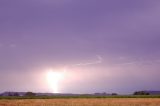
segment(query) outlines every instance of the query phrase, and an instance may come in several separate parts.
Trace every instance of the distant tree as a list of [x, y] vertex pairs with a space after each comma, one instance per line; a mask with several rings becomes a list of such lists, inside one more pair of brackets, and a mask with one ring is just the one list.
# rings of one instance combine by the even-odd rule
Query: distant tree
[[36, 96], [36, 94], [32, 92], [26, 92], [25, 96]]
[[103, 92], [102, 95], [104, 95], [104, 96], [108, 94], [105, 92]]
[[117, 93], [113, 93], [110, 95], [119, 95]]
[[108, 94], [105, 92], [101, 93], [94, 93], [94, 95], [100, 96], [104, 96]]
[[12, 95], [14, 96], [19, 96], [19, 94], [17, 92]]
[[101, 95], [101, 93], [94, 93], [94, 95]]
[[10, 92], [8, 92], [8, 96], [12, 96], [14, 95]]
[[148, 92], [144, 91], [137, 91], [132, 94], [134, 95], [150, 95]]

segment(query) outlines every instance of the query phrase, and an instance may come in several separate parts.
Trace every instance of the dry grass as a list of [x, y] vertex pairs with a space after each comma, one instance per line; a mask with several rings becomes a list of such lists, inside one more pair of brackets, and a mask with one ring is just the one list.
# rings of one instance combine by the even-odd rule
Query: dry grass
[[106, 98], [102, 99], [103, 98], [99, 99], [29, 99], [13, 100], [0, 100], [0, 106], [160, 106], [160, 99], [156, 98]]

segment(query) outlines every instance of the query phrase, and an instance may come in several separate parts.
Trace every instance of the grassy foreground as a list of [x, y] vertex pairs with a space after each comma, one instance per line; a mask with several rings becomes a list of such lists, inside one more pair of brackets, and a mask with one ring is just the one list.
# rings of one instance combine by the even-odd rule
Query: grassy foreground
[[160, 98], [89, 98], [91, 99], [85, 98], [71, 98], [69, 99], [16, 99], [10, 100], [6, 99], [0, 100], [0, 106], [160, 106]]
[[17, 96], [13, 97], [15, 96], [11, 96], [1, 97], [0, 95], [0, 99], [63, 99], [68, 98], [66, 99], [73, 98], [160, 98], [160, 95], [123, 95], [109, 96], [95, 96], [85, 95], [82, 95], [78, 96], [24, 96], [20, 97], [20, 96], [15, 97]]

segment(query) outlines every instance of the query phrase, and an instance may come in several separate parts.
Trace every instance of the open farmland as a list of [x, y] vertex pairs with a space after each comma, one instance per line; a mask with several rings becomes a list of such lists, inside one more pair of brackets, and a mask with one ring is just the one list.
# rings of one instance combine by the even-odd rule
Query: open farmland
[[158, 98], [87, 98], [89, 99], [81, 98], [72, 98], [68, 99], [16, 99], [10, 100], [4, 99], [0, 100], [0, 106], [160, 106], [160, 99]]

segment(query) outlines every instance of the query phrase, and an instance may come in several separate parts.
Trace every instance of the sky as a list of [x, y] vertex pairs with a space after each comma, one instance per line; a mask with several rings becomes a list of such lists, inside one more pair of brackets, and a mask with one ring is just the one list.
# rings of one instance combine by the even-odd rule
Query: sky
[[65, 74], [59, 78], [56, 86], [58, 87], [59, 93], [86, 93], [105, 92], [110, 93], [115, 92], [123, 94], [131, 93], [138, 90], [160, 90], [160, 84], [159, 86], [160, 76], [160, 26], [160, 0], [0, 0], [0, 86], [0, 92], [9, 91], [22, 91], [45, 92], [53, 92], [53, 88], [52, 81], [54, 78], [48, 81], [47, 73], [51, 70], [56, 73]]

